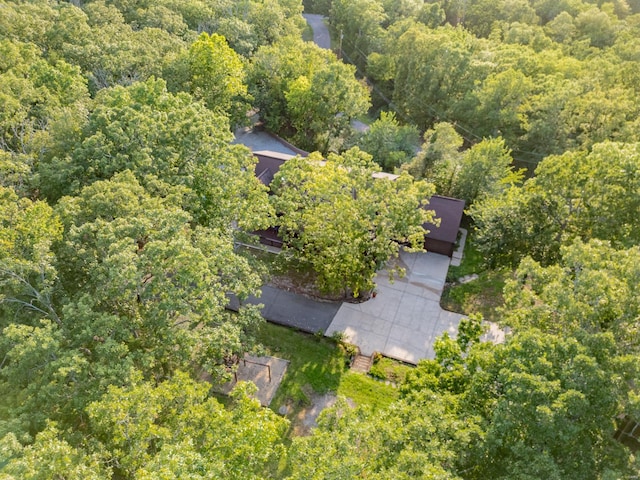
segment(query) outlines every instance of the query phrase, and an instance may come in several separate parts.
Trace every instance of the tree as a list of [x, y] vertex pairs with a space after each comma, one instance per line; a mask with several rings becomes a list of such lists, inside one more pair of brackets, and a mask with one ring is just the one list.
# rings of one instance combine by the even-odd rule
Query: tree
[[241, 122], [246, 115], [248, 109], [247, 98], [247, 87], [244, 82], [244, 68], [239, 56], [228, 46], [224, 37], [217, 34], [209, 35], [203, 32], [190, 47], [187, 54], [188, 58], [190, 85], [189, 90], [196, 99], [202, 99], [208, 108], [226, 115], [231, 115], [232, 121]]
[[446, 27], [430, 30], [422, 24], [416, 24], [401, 35], [394, 48], [396, 71], [394, 86], [393, 100], [402, 116], [408, 118], [421, 129], [425, 130], [437, 122], [463, 120], [471, 107], [466, 97], [476, 83], [481, 82], [489, 72], [488, 64], [480, 60], [483, 43], [464, 30]]
[[[456, 131], [452, 124], [442, 122], [437, 124], [431, 129], [426, 131], [423, 137], [424, 142], [420, 150], [410, 163], [401, 167], [417, 179], [429, 178], [433, 177], [432, 170], [435, 164], [444, 165], [450, 165], [452, 169], [446, 168], [445, 171], [453, 173], [457, 164], [462, 154], [461, 150], [464, 140]], [[444, 181], [439, 183], [444, 186]]]
[[498, 23], [502, 22], [507, 24], [517, 22], [523, 24], [538, 24], [538, 18], [534, 9], [530, 6], [530, 2], [526, 0], [502, 0], [497, 2], [486, 0], [477, 0], [472, 2], [465, 9], [462, 24], [472, 32], [478, 36], [483, 37], [488, 37], [492, 32]]
[[[426, 149], [418, 155], [409, 169], [416, 171], [423, 168], [425, 177], [435, 185], [438, 194], [463, 199], [468, 207], [478, 200], [490, 196], [498, 195], [510, 186], [518, 184], [522, 181], [523, 171], [514, 171], [511, 154], [502, 138], [482, 140], [461, 154], [455, 150], [455, 142], [450, 144], [451, 151], [438, 152], [435, 144], [425, 144]], [[461, 138], [453, 130], [451, 140], [458, 139], [461, 143]], [[446, 133], [446, 124], [439, 124], [438, 128]], [[446, 138], [438, 140], [434, 133], [436, 143], [446, 142]]]
[[210, 111], [183, 92], [176, 95], [167, 92], [165, 81], [151, 79], [128, 87], [118, 87], [101, 92], [86, 122], [71, 141], [66, 136], [68, 130], [62, 127], [55, 143], [69, 146], [66, 150], [55, 148], [39, 164], [40, 189], [52, 201], [65, 194], [73, 194], [94, 181], [108, 179], [118, 172], [129, 170], [151, 190], [160, 189], [162, 183], [183, 188], [184, 205], [200, 223], [231, 232], [236, 225], [249, 231], [264, 227], [270, 220], [266, 191], [254, 174], [255, 159], [245, 147], [229, 144], [232, 138], [227, 118]]
[[341, 38], [341, 55], [362, 72], [366, 70], [367, 56], [380, 48], [384, 34], [382, 24], [388, 19], [380, 0], [332, 0], [329, 15], [329, 21], [333, 38]]
[[296, 261], [316, 272], [319, 287], [326, 292], [357, 296], [372, 290], [374, 274], [391, 258], [396, 257], [401, 243], [408, 243], [413, 247], [421, 246], [424, 236], [423, 223], [432, 217], [423, 207], [431, 192], [430, 186], [424, 181], [415, 182], [406, 174], [395, 179], [373, 178], [378, 169], [368, 155], [354, 147], [341, 156], [330, 154], [325, 162], [318, 156], [291, 159], [282, 166], [272, 183], [273, 203], [278, 215], [281, 236], [285, 242], [285, 255], [292, 255]]
[[55, 7], [55, 15], [46, 28], [31, 36], [29, 40], [41, 47], [43, 51], [49, 52], [49, 56], [56, 59], [61, 58], [72, 64], [80, 67], [89, 80], [89, 88], [94, 94], [100, 89], [116, 85], [129, 85], [136, 81], [141, 81], [161, 74], [164, 59], [167, 54], [180, 50], [185, 46], [183, 39], [158, 28], [132, 28], [115, 7], [102, 5], [97, 2], [92, 2], [81, 8], [65, 2]]
[[461, 159], [460, 166], [451, 191], [447, 193], [454, 197], [464, 199], [467, 206], [486, 196], [498, 195], [503, 191], [511, 186], [520, 184], [523, 177], [522, 171], [514, 171], [512, 156], [501, 137], [494, 139], [485, 139], [465, 152]]
[[269, 47], [260, 48], [253, 58], [249, 77], [250, 93], [254, 96], [261, 115], [269, 129], [291, 140], [302, 148], [315, 149], [325, 152], [328, 148], [339, 149], [345, 137], [350, 131], [350, 118], [366, 113], [369, 106], [369, 94], [363, 83], [354, 77], [354, 68], [339, 61], [330, 51], [322, 49], [311, 43], [292, 37], [287, 37]]
[[55, 258], [51, 250], [52, 243], [62, 240], [62, 226], [59, 218], [50, 206], [41, 201], [33, 202], [25, 198], [20, 199], [11, 188], [0, 187], [0, 263], [0, 284], [2, 293], [0, 297], [0, 308], [3, 313], [0, 323], [0, 329], [8, 326], [12, 321], [24, 321], [31, 325], [37, 325], [39, 319], [45, 318], [53, 322], [61, 322], [52, 298], [57, 275], [54, 265]]
[[70, 480], [100, 480], [111, 477], [112, 469], [105, 465], [104, 457], [98, 453], [94, 454], [85, 452], [82, 448], [78, 448], [71, 445], [61, 437], [61, 432], [55, 425], [50, 423], [47, 428], [37, 435], [34, 443], [26, 447], [22, 446], [13, 434], [9, 434], [0, 440], [0, 477], [4, 480], [35, 480], [57, 478], [62, 478]]
[[29, 163], [33, 163], [33, 156], [48, 146], [47, 129], [51, 122], [68, 112], [78, 116], [88, 103], [88, 93], [85, 80], [80, 74], [79, 69], [61, 60], [51, 63], [44, 59], [35, 45], [5, 39], [0, 42], [0, 54], [3, 58], [0, 71], [0, 103], [2, 110], [0, 117], [0, 149], [10, 152], [15, 157], [19, 155], [32, 157]]
[[507, 282], [505, 289], [505, 305], [503, 309], [503, 322], [519, 330], [532, 327], [557, 336], [575, 336], [583, 332], [594, 334], [611, 332], [621, 352], [638, 353], [640, 349], [637, 332], [637, 320], [640, 315], [640, 306], [635, 290], [640, 267], [640, 252], [637, 247], [621, 250], [614, 249], [608, 242], [593, 240], [586, 243], [579, 240], [562, 247], [560, 261], [556, 264], [545, 267], [528, 257], [520, 263], [513, 279]]
[[[83, 410], [89, 402], [97, 400], [109, 385], [125, 386], [129, 381], [132, 369], [138, 370], [148, 379], [159, 381], [172, 375], [175, 370], [206, 369], [216, 381], [224, 377], [226, 364], [253, 346], [253, 331], [262, 320], [258, 309], [252, 306], [242, 307], [238, 315], [226, 311], [227, 293], [233, 293], [242, 299], [256, 292], [262, 280], [243, 258], [235, 253], [232, 241], [225, 232], [198, 226], [182, 207], [182, 190], [165, 187], [164, 197], [149, 195], [130, 172], [123, 172], [106, 181], [98, 181], [83, 189], [78, 197], [64, 197], [55, 207], [64, 228], [56, 244], [55, 259], [49, 251], [41, 252], [56, 236], [39, 241], [38, 229], [55, 227], [56, 222], [38, 223], [30, 208], [25, 226], [32, 228], [21, 251], [37, 251], [46, 261], [28, 263], [15, 253], [14, 267], [3, 272], [6, 296], [3, 308], [6, 313], [0, 344], [0, 356], [4, 359], [0, 374], [0, 390], [9, 401], [10, 421], [3, 425], [10, 431], [34, 434], [44, 427], [47, 417], [65, 428], [83, 429], [87, 420]], [[36, 264], [24, 274], [24, 265]]]
[[[165, 198], [151, 197], [130, 172], [122, 172], [109, 181], [99, 181], [83, 189], [78, 197], [68, 197], [61, 200], [58, 209], [65, 225], [65, 242], [59, 252], [61, 280], [66, 291], [77, 296], [82, 304], [91, 305], [94, 312], [102, 312], [114, 315], [129, 326], [122, 326], [117, 333], [105, 323], [103, 332], [93, 334], [101, 338], [114, 338], [127, 344], [130, 352], [140, 354], [141, 370], [147, 375], [151, 372], [160, 377], [191, 364], [214, 368], [250, 344], [246, 336], [261, 318], [249, 306], [239, 315], [226, 313], [227, 293], [232, 292], [243, 299], [258, 290], [261, 280], [244, 259], [234, 252], [232, 240], [222, 231], [193, 225], [192, 217], [180, 207], [180, 191], [168, 190]], [[82, 340], [94, 345], [96, 341], [90, 336]]]
[[608, 14], [595, 7], [580, 13], [576, 18], [575, 22], [578, 36], [589, 40], [591, 46], [602, 48], [610, 46], [614, 43], [616, 34], [614, 23]]
[[522, 127], [526, 122], [523, 112], [527, 111], [527, 102], [534, 89], [534, 85], [532, 80], [521, 72], [509, 69], [501, 72], [489, 75], [474, 93], [478, 104], [476, 108], [477, 119], [474, 123], [476, 133], [485, 136], [501, 136], [511, 145], [523, 134]]
[[310, 77], [302, 76], [292, 81], [285, 92], [288, 112], [292, 126], [295, 130], [293, 137], [294, 142], [304, 149], [326, 152], [339, 149], [343, 140], [350, 128], [351, 119], [365, 113], [369, 106], [369, 95], [365, 85], [354, 78], [354, 67], [336, 61], [314, 72]]
[[487, 369], [487, 376], [478, 378], [485, 388], [472, 386], [469, 403], [482, 402], [492, 407], [484, 425], [486, 433], [481, 443], [474, 445], [477, 449], [470, 478], [535, 478], [596, 479], [604, 476], [623, 477], [630, 471], [630, 463], [624, 447], [612, 439], [614, 417], [620, 412], [618, 403], [627, 390], [612, 355], [611, 341], [606, 337], [595, 337], [585, 346], [575, 339], [530, 331], [519, 335], [507, 343], [504, 349], [497, 349], [494, 364]]
[[329, 478], [344, 480], [360, 477], [374, 479], [430, 479], [434, 478], [452, 480], [461, 478], [453, 467], [457, 451], [461, 451], [476, 438], [475, 426], [465, 422], [456, 416], [454, 402], [426, 391], [420, 401], [400, 401], [381, 411], [374, 411], [364, 408], [351, 409], [344, 400], [321, 414], [318, 426], [310, 437], [300, 437], [295, 439], [289, 451], [289, 475], [286, 479]]
[[227, 409], [208, 394], [210, 385], [192, 380], [187, 374], [177, 372], [174, 377], [156, 385], [134, 378], [133, 383], [126, 387], [111, 387], [105, 395], [87, 408], [93, 433], [103, 444], [117, 473], [126, 477], [146, 479], [161, 478], [189, 479], [220, 478], [254, 479], [271, 478], [284, 451], [283, 438], [288, 422], [270, 410], [261, 407], [258, 401], [249, 396], [255, 389], [255, 385], [238, 385], [232, 394], [232, 405]]
[[455, 418], [473, 426], [477, 436], [456, 455], [456, 467], [467, 479], [497, 478], [600, 478], [607, 475], [622, 477], [631, 470], [633, 460], [626, 455], [624, 447], [613, 440], [614, 420], [630, 390], [629, 373], [638, 371], [633, 362], [617, 350], [610, 335], [562, 336], [547, 334], [535, 329], [517, 330], [501, 345], [479, 342], [483, 329], [477, 317], [461, 323], [458, 338], [453, 340], [446, 334], [435, 342], [436, 360], [423, 360], [402, 387], [404, 400], [411, 403], [428, 395], [433, 396], [432, 403], [448, 402], [456, 405]]
[[637, 244], [640, 237], [640, 226], [636, 218], [639, 206], [637, 194], [638, 144], [629, 144], [606, 142], [594, 146], [591, 152], [569, 152], [561, 156], [551, 156], [542, 161], [536, 170], [536, 176], [526, 181], [521, 188], [509, 189], [499, 197], [489, 198], [477, 203], [471, 210], [478, 232], [476, 239], [481, 250], [494, 261], [518, 261], [528, 254], [545, 265], [557, 261], [561, 245], [570, 243], [577, 238], [587, 241], [592, 238], [610, 241], [613, 246], [624, 248]]
[[558, 232], [555, 226], [555, 218], [549, 214], [540, 198], [530, 195], [525, 187], [514, 186], [495, 196], [486, 197], [472, 206], [468, 211], [475, 224], [475, 244], [482, 253], [488, 266], [493, 267], [504, 265], [516, 266], [524, 256], [529, 255], [537, 259], [544, 259], [545, 263], [553, 262], [557, 258], [559, 246]]
[[408, 162], [414, 155], [417, 149], [418, 141], [418, 131], [413, 125], [402, 125], [398, 122], [394, 113], [390, 112], [381, 112], [379, 120], [376, 120], [357, 142], [360, 148], [371, 155], [374, 162], [381, 166], [383, 170], [390, 172]]

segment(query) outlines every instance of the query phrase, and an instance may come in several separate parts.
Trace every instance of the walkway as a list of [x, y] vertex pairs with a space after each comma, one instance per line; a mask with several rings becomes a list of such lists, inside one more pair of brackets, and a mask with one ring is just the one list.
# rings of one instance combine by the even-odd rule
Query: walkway
[[[450, 259], [445, 256], [427, 252], [415, 253], [402, 252], [399, 259], [401, 266], [406, 269], [406, 276], [393, 282], [389, 281], [387, 272], [380, 272], [376, 278], [377, 296], [364, 303], [357, 304], [343, 303], [326, 332], [327, 337], [336, 332], [344, 332], [347, 341], [360, 347], [362, 354], [370, 355], [374, 352], [409, 363], [415, 364], [422, 358], [434, 358], [433, 341], [447, 331], [452, 338], [456, 336], [459, 322], [465, 316], [441, 309], [439, 302], [445, 281]], [[504, 340], [504, 334], [494, 325], [488, 324], [490, 330], [482, 339], [499, 342]]]

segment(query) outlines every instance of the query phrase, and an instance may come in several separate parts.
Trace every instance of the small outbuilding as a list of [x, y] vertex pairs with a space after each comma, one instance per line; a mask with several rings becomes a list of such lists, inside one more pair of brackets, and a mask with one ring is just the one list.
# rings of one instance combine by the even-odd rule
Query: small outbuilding
[[440, 224], [426, 223], [422, 226], [429, 232], [425, 235], [425, 250], [451, 257], [456, 247], [459, 230], [465, 206], [464, 200], [435, 195], [430, 198], [429, 204], [425, 206], [426, 209], [435, 211], [434, 218], [440, 220]]

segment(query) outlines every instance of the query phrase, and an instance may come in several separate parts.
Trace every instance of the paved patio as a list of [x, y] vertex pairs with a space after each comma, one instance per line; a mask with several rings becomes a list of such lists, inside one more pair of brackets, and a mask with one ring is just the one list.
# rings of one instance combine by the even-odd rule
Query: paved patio
[[259, 400], [262, 406], [269, 406], [283, 378], [290, 361], [270, 356], [258, 356], [245, 355], [244, 359], [240, 360], [234, 379], [218, 388], [220, 392], [228, 395], [235, 386], [238, 381], [250, 381], [254, 383], [258, 389], [254, 397]]
[[[413, 253], [401, 252], [398, 260], [401, 266], [406, 269], [406, 277], [390, 282], [386, 271], [380, 272], [376, 278], [377, 290], [376, 297], [359, 304], [343, 303], [326, 332], [327, 337], [338, 331], [345, 332], [347, 341], [359, 346], [363, 354], [369, 355], [377, 351], [388, 357], [415, 364], [422, 358], [434, 358], [435, 354], [432, 347], [434, 340], [444, 332], [448, 332], [452, 337], [456, 336], [459, 322], [465, 316], [444, 310], [440, 306], [439, 301], [443, 290], [450, 261], [448, 257], [428, 252]], [[504, 340], [504, 333], [494, 325], [489, 325], [489, 331], [483, 339], [499, 342]]]

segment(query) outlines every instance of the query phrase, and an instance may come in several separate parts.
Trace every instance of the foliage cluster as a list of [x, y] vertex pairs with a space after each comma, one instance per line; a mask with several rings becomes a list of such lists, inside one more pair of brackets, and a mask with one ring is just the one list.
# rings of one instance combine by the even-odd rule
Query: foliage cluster
[[[638, 307], [639, 221], [638, 2], [503, 0], [443, 1], [342, 0], [305, 2], [326, 13], [350, 66], [300, 38], [302, 4], [299, 0], [0, 1], [0, 470], [1, 478], [342, 478], [589, 479], [637, 477], [639, 459], [612, 438], [615, 416], [625, 413], [640, 420]], [[504, 288], [505, 307], [495, 313], [512, 332], [501, 346], [479, 342], [483, 327], [478, 317], [462, 323], [456, 340], [444, 336], [435, 342], [436, 359], [423, 361], [404, 381], [399, 398], [383, 408], [337, 406], [323, 415], [313, 435], [286, 443], [287, 421], [250, 399], [250, 387], [239, 387], [227, 407], [214, 400], [199, 377], [202, 368], [220, 383], [237, 359], [255, 346], [262, 320], [256, 307], [242, 305], [237, 315], [226, 311], [229, 293], [243, 300], [261, 287], [261, 273], [234, 247], [240, 232], [280, 223], [291, 251], [320, 274], [324, 287], [357, 294], [371, 288], [372, 274], [397, 252], [399, 242], [418, 246], [429, 211], [419, 208], [432, 191], [433, 181], [437, 192], [465, 198], [476, 227], [477, 246], [489, 265], [505, 265], [515, 272]], [[232, 144], [231, 127], [245, 121], [250, 106], [275, 131], [320, 155], [288, 162], [276, 177], [272, 199], [254, 175], [255, 160], [246, 148]], [[343, 354], [318, 353], [298, 383], [350, 394], [369, 389], [359, 378], [332, 374], [344, 370]], [[368, 110], [371, 88], [376, 107], [392, 108], [359, 138], [352, 137], [350, 121]], [[512, 159], [538, 164], [528, 180], [512, 165]], [[386, 180], [379, 167], [398, 170], [398, 180]], [[291, 387], [289, 395], [304, 401], [304, 390]], [[302, 363], [307, 350], [290, 354]]]
[[442, 122], [453, 124], [469, 145], [490, 137], [502, 137], [518, 160], [534, 165], [549, 154], [561, 154], [568, 150], [585, 149], [607, 140], [626, 142], [637, 142], [638, 96], [637, 56], [640, 3], [623, 1], [606, 3], [587, 0], [556, 2], [529, 0], [420, 1], [356, 0], [333, 0], [328, 7], [324, 1], [308, 1], [309, 7], [326, 12], [333, 37], [341, 39], [341, 54], [375, 85], [373, 95], [376, 109], [392, 109], [405, 124], [414, 124], [423, 132]]

